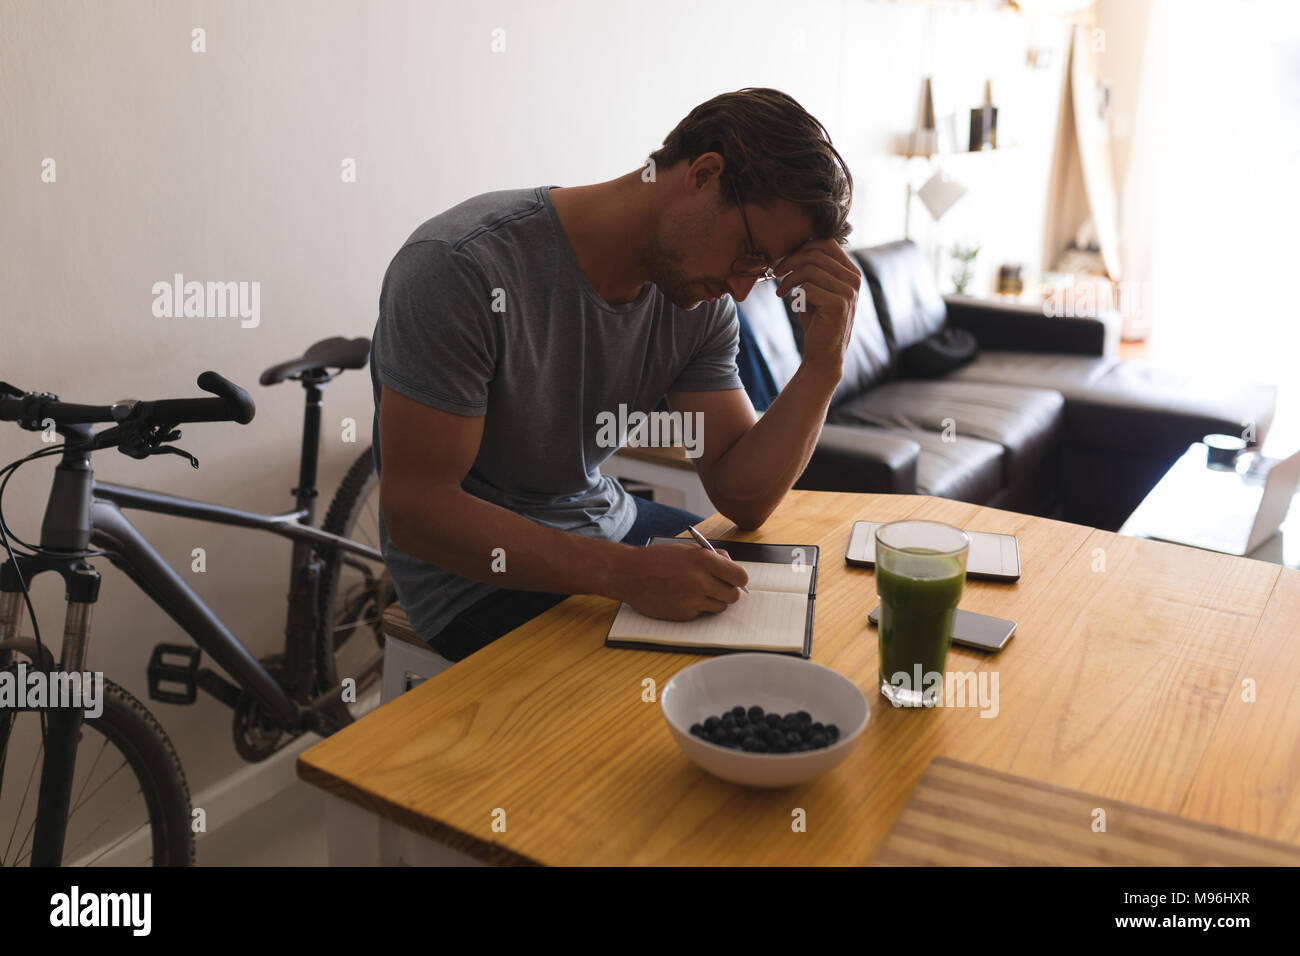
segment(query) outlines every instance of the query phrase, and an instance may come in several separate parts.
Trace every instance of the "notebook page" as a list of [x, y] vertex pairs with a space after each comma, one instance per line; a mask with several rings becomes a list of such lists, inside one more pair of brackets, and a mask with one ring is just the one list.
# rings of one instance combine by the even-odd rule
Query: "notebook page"
[[704, 614], [692, 620], [683, 622], [666, 621], [645, 616], [625, 604], [621, 606], [608, 635], [609, 639], [688, 646], [756, 649], [763, 650], [803, 650], [809, 602], [805, 594], [786, 591], [752, 591], [718, 614]]
[[805, 595], [809, 593], [813, 576], [813, 567], [807, 564], [796, 566], [790, 563], [763, 563], [744, 561], [736, 561], [749, 575], [748, 586], [752, 592], [756, 590], [790, 592]]

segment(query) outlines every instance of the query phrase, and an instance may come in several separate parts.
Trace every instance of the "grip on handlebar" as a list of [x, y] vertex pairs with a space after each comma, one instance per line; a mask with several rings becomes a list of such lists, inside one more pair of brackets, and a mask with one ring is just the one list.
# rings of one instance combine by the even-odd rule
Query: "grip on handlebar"
[[209, 370], [198, 375], [197, 384], [203, 390], [225, 399], [232, 412], [232, 420], [240, 424], [248, 424], [255, 417], [255, 404], [249, 395], [245, 390], [214, 371]]

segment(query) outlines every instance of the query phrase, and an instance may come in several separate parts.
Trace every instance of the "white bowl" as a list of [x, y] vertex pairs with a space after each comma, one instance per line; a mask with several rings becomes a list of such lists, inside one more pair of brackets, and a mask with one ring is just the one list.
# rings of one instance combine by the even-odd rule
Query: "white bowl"
[[[675, 740], [690, 759], [705, 770], [725, 780], [750, 786], [781, 787], [803, 783], [834, 767], [845, 758], [867, 724], [869, 709], [866, 697], [853, 682], [830, 668], [800, 658], [770, 653], [732, 653], [714, 657], [685, 668], [668, 681], [661, 692], [660, 706]], [[838, 725], [839, 738], [827, 748], [783, 754], [751, 752], [718, 745], [690, 733], [690, 726], [739, 706], [761, 706], [765, 712], [787, 713], [804, 710], [820, 723]]]

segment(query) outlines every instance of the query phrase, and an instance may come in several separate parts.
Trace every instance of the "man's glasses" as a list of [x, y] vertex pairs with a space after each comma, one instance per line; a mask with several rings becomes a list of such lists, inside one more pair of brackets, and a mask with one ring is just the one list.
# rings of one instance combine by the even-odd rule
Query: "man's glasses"
[[733, 181], [732, 185], [735, 198], [741, 214], [751, 252], [736, 258], [732, 264], [731, 271], [733, 275], [749, 278], [756, 278], [758, 282], [778, 278], [767, 259], [753, 251], [756, 245], [744, 209], [738, 186]]

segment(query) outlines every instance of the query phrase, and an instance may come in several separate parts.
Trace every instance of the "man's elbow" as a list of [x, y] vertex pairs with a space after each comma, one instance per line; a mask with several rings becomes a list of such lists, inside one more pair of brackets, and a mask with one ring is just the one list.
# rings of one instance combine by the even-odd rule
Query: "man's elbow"
[[728, 502], [718, 505], [718, 511], [731, 521], [742, 531], [754, 531], [761, 527], [775, 509], [776, 505], [761, 507], [756, 503], [748, 502]]

